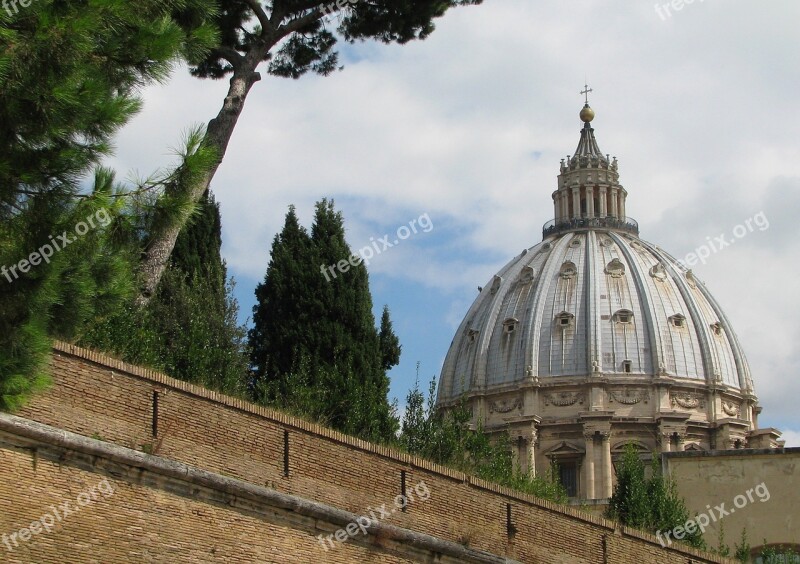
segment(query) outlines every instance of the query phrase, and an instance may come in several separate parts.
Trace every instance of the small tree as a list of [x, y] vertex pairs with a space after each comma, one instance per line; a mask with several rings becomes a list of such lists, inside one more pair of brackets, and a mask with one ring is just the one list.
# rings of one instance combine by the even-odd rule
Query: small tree
[[747, 538], [746, 528], [742, 528], [740, 542], [735, 544], [735, 550], [734, 557], [739, 560], [743, 564], [748, 564], [750, 560], [751, 547]]
[[506, 431], [493, 436], [488, 435], [480, 421], [475, 429], [470, 429], [471, 415], [464, 398], [454, 406], [444, 410], [437, 410], [435, 405], [436, 383], [433, 378], [429, 386], [427, 402], [419, 388], [418, 378], [407, 396], [405, 413], [399, 441], [400, 446], [411, 453], [458, 470], [517, 490], [560, 503], [566, 503], [568, 496], [553, 467], [542, 474], [535, 476], [525, 471], [514, 461], [510, 436]]
[[[798, 553], [791, 547], [785, 547], [781, 545], [776, 546], [772, 546], [762, 549], [759, 556], [760, 556], [764, 564], [783, 564], [798, 562]], [[764, 539], [762, 544], [766, 545], [767, 543], [766, 539]]]
[[[673, 480], [663, 474], [657, 460], [653, 459], [651, 479], [645, 478], [645, 466], [633, 444], [629, 443], [625, 447], [623, 455], [617, 469], [617, 481], [605, 516], [619, 521], [623, 524], [651, 532], [668, 531], [689, 521], [689, 513], [684, 501], [678, 494], [676, 485]], [[691, 533], [687, 531], [683, 542], [697, 548], [704, 548], [705, 544], [699, 529]]]

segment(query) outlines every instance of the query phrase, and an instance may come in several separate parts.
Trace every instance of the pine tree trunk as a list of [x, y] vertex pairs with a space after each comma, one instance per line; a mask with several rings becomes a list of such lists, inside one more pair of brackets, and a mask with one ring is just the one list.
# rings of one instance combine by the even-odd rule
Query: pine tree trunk
[[[215, 149], [217, 154], [215, 164], [193, 185], [186, 187], [193, 202], [198, 202], [209, 186], [224, 157], [230, 140], [244, 106], [246, 98], [253, 84], [260, 79], [260, 75], [256, 70], [264, 53], [269, 51], [272, 45], [259, 45], [253, 47], [244, 59], [240, 67], [235, 70], [230, 81], [230, 86], [222, 107], [216, 117], [209, 122], [204, 140], [204, 144]], [[171, 222], [164, 228], [152, 234], [139, 266], [139, 272], [141, 284], [136, 303], [139, 307], [145, 307], [155, 293], [179, 234], [184, 224]]]

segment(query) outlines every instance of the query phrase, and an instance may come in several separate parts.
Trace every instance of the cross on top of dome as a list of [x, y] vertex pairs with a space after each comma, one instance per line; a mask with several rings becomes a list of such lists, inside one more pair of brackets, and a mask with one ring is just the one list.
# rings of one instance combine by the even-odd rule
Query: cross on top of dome
[[582, 121], [586, 124], [585, 127], [588, 128], [588, 123], [594, 119], [595, 113], [589, 105], [588, 100], [588, 93], [593, 92], [593, 89], [589, 88], [588, 84], [584, 84], [584, 89], [579, 93], [585, 96], [585, 104], [583, 108], [580, 113], [580, 117]]

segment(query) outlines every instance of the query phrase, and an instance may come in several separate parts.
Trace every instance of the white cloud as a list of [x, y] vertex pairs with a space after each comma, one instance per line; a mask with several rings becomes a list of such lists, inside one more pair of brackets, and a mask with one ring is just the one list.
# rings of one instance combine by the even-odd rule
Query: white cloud
[[[345, 47], [346, 70], [327, 78], [307, 77], [295, 82], [267, 77], [255, 85], [213, 187], [222, 205], [225, 255], [231, 272], [241, 279], [258, 280], [264, 275], [272, 236], [280, 230], [288, 204], [295, 203], [303, 223], [310, 224], [313, 201], [328, 195], [342, 203], [353, 247], [426, 211], [437, 226], [430, 234], [418, 235], [381, 256], [370, 268], [394, 280], [415, 282], [421, 292], [439, 292], [443, 302], [432, 320], [446, 334], [439, 343], [411, 343], [404, 349], [420, 356], [404, 359], [407, 374], [421, 356], [429, 367], [442, 359], [455, 326], [493, 270], [540, 239], [540, 226], [552, 216], [551, 196], [560, 160], [577, 146], [583, 78], [588, 75], [599, 147], [620, 159], [621, 180], [629, 192], [629, 214], [640, 221], [643, 236], [678, 257], [762, 209], [770, 217], [771, 228], [713, 256], [697, 272], [726, 309], [748, 355], [763, 408], [762, 425], [778, 421], [800, 428], [791, 399], [800, 393], [794, 367], [798, 354], [796, 322], [800, 301], [792, 286], [800, 272], [796, 214], [800, 189], [800, 143], [794, 131], [796, 71], [798, 3], [786, 1], [760, 4], [739, 0], [698, 2], [662, 21], [651, 4], [629, 1], [536, 2], [508, 0], [451, 11], [428, 40], [403, 46], [359, 45]], [[162, 163], [186, 126], [215, 116], [228, 82], [196, 81], [180, 70], [169, 85], [147, 90], [145, 112], [120, 135], [116, 168], [146, 171]]]
[[788, 447], [800, 447], [800, 430], [788, 430], [784, 430], [781, 438], [786, 441], [785, 446]]

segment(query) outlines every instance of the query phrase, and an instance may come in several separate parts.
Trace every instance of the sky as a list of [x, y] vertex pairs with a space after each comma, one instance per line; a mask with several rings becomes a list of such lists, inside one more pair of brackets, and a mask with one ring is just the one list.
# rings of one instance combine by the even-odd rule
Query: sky
[[[552, 199], [560, 159], [573, 152], [579, 137], [583, 85], [588, 81], [599, 148], [618, 158], [621, 182], [628, 192], [627, 214], [639, 221], [641, 237], [680, 258], [724, 234], [735, 243], [713, 253], [693, 270], [722, 305], [747, 354], [763, 413], [758, 425], [782, 430], [787, 446], [800, 446], [800, 369], [800, 295], [797, 291], [800, 224], [800, 139], [792, 125], [797, 112], [800, 3], [792, 1], [695, 0], [667, 8], [665, 2], [486, 0], [484, 4], [450, 10], [427, 40], [401, 46], [372, 43], [340, 44], [342, 70], [328, 77], [309, 75], [295, 81], [267, 76], [254, 86], [212, 188], [222, 208], [223, 255], [235, 280], [242, 322], [249, 323], [255, 288], [266, 272], [272, 238], [281, 229], [288, 205], [295, 204], [300, 221], [310, 228], [314, 202], [331, 197], [344, 215], [349, 245], [357, 250], [389, 235], [390, 249], [381, 244], [368, 266], [376, 317], [386, 303], [403, 347], [401, 363], [391, 371], [391, 395], [402, 405], [418, 374], [423, 387], [438, 373], [457, 327], [481, 287], [512, 257], [541, 240], [541, 225], [553, 217]], [[179, 67], [168, 82], [145, 90], [143, 111], [118, 135], [115, 154], [107, 163], [125, 175], [145, 175], [174, 161], [173, 152], [186, 129], [214, 118], [226, 93], [227, 81], [198, 80]]]

